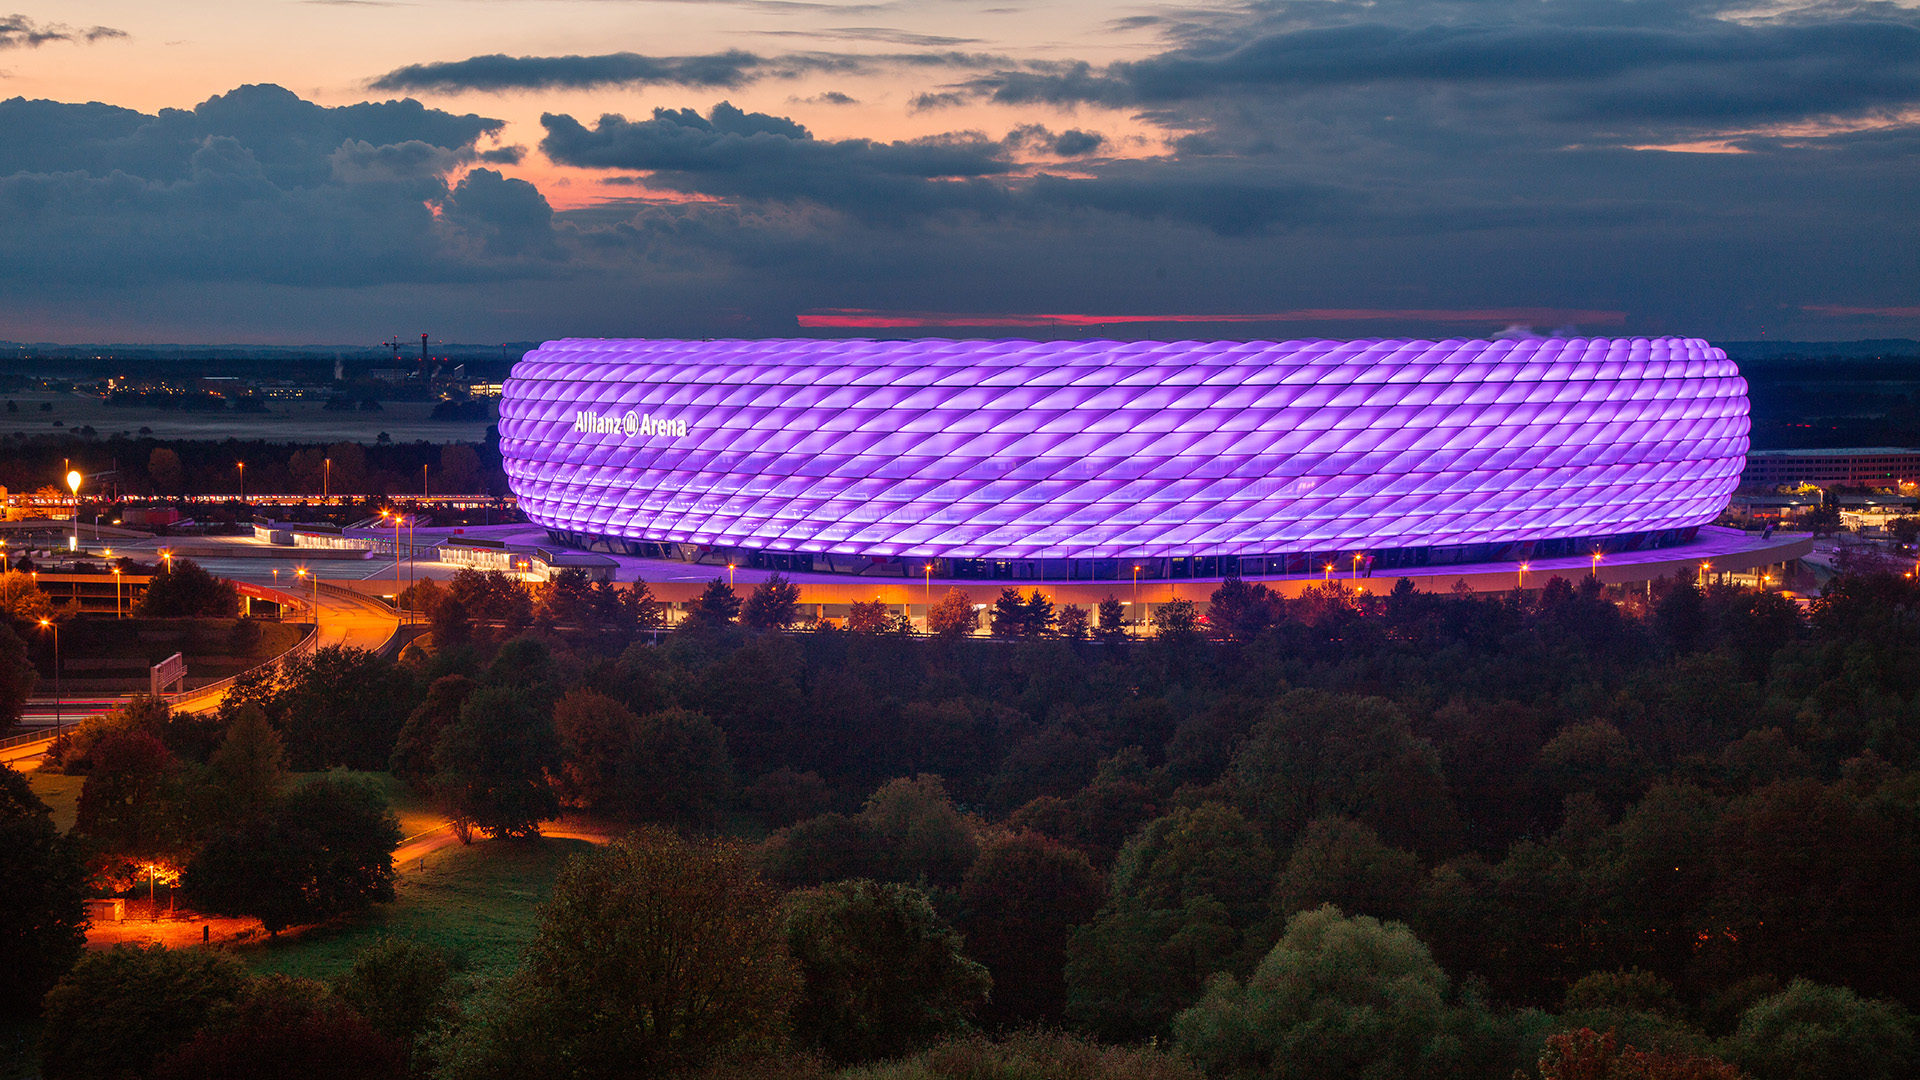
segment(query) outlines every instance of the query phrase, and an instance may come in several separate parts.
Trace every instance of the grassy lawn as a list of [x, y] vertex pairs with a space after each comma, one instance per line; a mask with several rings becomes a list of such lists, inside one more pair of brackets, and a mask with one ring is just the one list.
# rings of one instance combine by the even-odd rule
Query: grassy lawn
[[470, 846], [452, 845], [425, 856], [425, 871], [410, 871], [399, 879], [397, 901], [339, 928], [310, 931], [295, 940], [243, 949], [240, 954], [259, 973], [283, 973], [326, 979], [347, 970], [356, 951], [386, 935], [412, 937], [464, 953], [475, 973], [502, 974], [514, 968], [521, 948], [537, 929], [536, 907], [547, 898], [560, 865], [569, 854], [590, 849], [592, 845], [580, 840], [537, 839], [528, 841], [480, 841]]
[[37, 769], [25, 774], [33, 793], [50, 807], [55, 827], [63, 832], [70, 830], [75, 823], [79, 796], [86, 777], [52, 774]]

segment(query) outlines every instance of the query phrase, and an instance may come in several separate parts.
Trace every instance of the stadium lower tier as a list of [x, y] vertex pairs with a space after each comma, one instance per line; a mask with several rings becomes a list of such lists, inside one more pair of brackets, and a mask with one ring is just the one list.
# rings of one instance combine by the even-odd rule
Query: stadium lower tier
[[1353, 550], [1334, 550], [1266, 555], [1186, 555], [1121, 559], [897, 559], [641, 541], [552, 528], [546, 534], [555, 543], [591, 551], [706, 566], [877, 577], [932, 578], [941, 580], [1108, 581], [1200, 579], [1332, 573], [1371, 575], [1375, 573], [1472, 564], [1521, 563], [1536, 559], [1607, 556], [1681, 546], [1696, 540], [1698, 526], [1602, 536], [1570, 537], [1511, 542]]

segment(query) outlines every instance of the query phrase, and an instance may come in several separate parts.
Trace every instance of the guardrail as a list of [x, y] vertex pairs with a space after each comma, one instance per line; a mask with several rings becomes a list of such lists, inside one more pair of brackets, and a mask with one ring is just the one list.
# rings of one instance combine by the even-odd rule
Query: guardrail
[[25, 745], [44, 740], [49, 741], [55, 738], [54, 734], [43, 731], [33, 731], [0, 738], [0, 750], [6, 749], [16, 746]]
[[316, 649], [318, 636], [316, 628], [309, 627], [300, 642], [272, 658], [238, 675], [232, 676], [189, 690], [160, 695], [160, 699], [172, 707], [180, 706], [200, 698], [219, 695], [241, 678], [262, 669], [279, 667], [291, 659], [312, 653]]

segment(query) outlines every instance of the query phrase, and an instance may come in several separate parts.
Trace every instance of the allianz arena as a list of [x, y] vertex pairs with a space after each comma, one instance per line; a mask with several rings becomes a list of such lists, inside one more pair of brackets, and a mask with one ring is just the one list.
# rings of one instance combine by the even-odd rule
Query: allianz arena
[[1749, 426], [1746, 383], [1722, 351], [1699, 339], [1576, 339], [1173, 342], [974, 340], [558, 340], [527, 354], [505, 384], [499, 429], [507, 474], [524, 512], [560, 543], [646, 557], [802, 570], [917, 576], [1085, 579], [1180, 577], [1317, 572], [1324, 561], [1396, 568], [1645, 549], [1684, 543], [1724, 508], [1743, 470]]

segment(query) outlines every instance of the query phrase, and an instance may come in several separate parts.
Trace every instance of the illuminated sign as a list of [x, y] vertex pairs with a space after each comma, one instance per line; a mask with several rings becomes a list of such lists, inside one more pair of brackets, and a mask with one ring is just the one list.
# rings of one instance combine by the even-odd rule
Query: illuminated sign
[[619, 416], [590, 411], [576, 411], [573, 428], [576, 433], [631, 437], [658, 437], [669, 438], [684, 437], [689, 433], [686, 421], [658, 418], [629, 411]]

